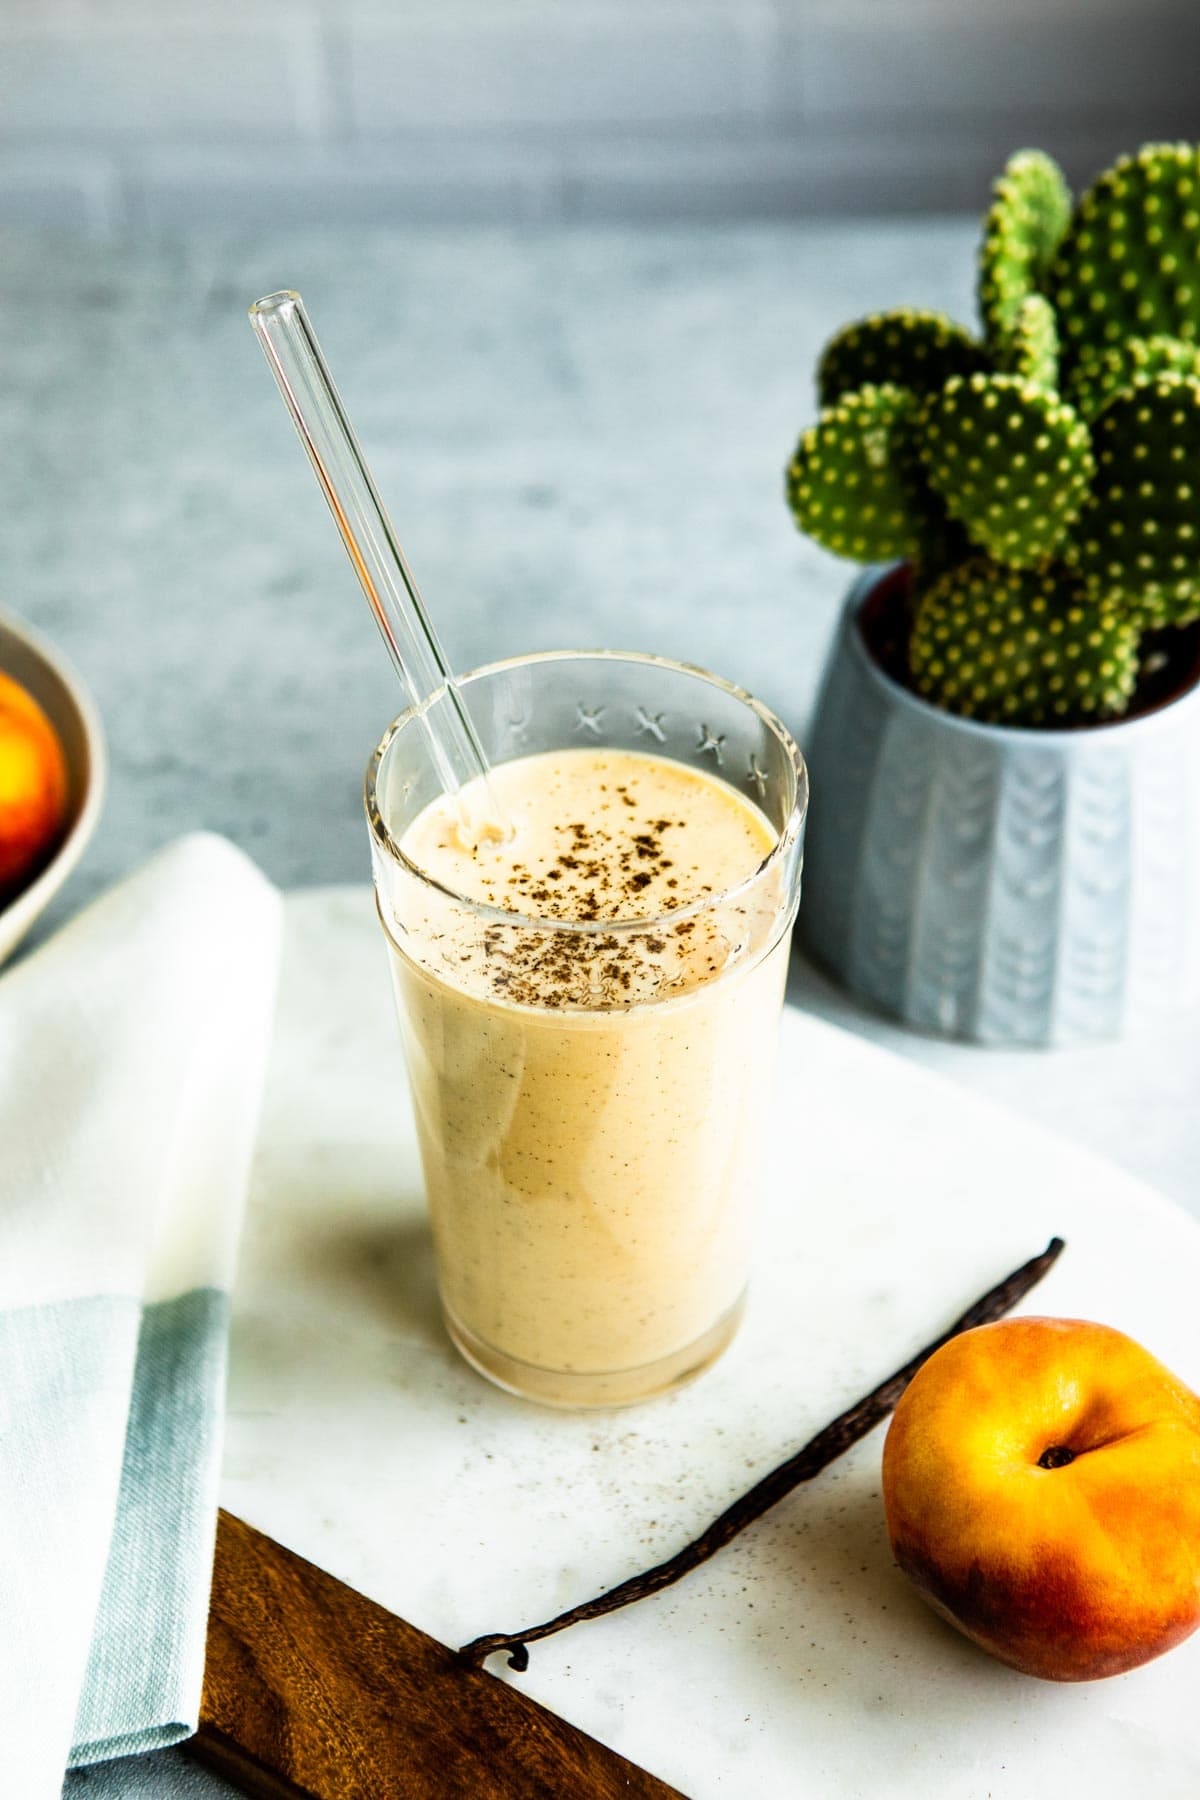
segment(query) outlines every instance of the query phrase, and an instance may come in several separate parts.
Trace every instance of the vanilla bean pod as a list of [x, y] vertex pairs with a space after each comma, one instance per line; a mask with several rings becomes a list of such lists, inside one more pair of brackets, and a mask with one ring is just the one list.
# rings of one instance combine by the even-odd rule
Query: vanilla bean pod
[[602, 1616], [665, 1589], [706, 1561], [799, 1485], [814, 1478], [888, 1416], [922, 1364], [952, 1338], [965, 1331], [1002, 1318], [1042, 1279], [1064, 1249], [1064, 1240], [1054, 1236], [1046, 1248], [975, 1302], [954, 1324], [878, 1386], [830, 1423], [790, 1458], [770, 1472], [731, 1505], [695, 1540], [665, 1561], [618, 1584], [604, 1594], [564, 1612], [549, 1621], [516, 1633], [483, 1635], [462, 1647], [458, 1655], [477, 1668], [494, 1652], [508, 1651], [509, 1666], [520, 1672], [528, 1668], [528, 1645], [582, 1621]]

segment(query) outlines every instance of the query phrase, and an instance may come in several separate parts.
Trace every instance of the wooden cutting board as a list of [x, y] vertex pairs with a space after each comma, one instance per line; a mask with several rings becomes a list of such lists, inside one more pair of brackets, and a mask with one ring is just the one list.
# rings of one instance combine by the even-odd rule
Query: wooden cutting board
[[200, 1726], [188, 1752], [259, 1800], [536, 1800], [681, 1800], [680, 1794], [492, 1674], [463, 1666], [453, 1651], [224, 1511], [219, 1516]]

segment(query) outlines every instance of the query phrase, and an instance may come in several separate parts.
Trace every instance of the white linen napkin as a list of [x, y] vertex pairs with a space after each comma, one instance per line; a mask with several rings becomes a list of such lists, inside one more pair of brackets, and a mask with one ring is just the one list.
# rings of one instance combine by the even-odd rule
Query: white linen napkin
[[177, 1741], [195, 1730], [202, 1674], [221, 1433], [228, 1299], [270, 1036], [281, 927], [279, 895], [241, 854], [221, 839], [201, 834], [178, 841], [0, 980], [0, 1739], [4, 1795], [57, 1800], [65, 1767]]

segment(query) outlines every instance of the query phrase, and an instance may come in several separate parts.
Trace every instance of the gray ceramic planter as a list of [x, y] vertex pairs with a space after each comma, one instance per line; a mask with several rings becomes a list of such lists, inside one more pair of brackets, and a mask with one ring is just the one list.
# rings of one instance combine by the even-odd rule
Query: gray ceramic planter
[[867, 570], [851, 587], [827, 666], [806, 751], [812, 782], [801, 926], [808, 946], [849, 988], [896, 1018], [922, 1030], [994, 1044], [1067, 1045], [1107, 1039], [1148, 1016], [1192, 1003], [1200, 993], [1200, 686], [1131, 720], [1066, 733], [994, 727], [954, 718], [922, 701], [886, 675], [864, 640], [860, 614], [887, 571]]

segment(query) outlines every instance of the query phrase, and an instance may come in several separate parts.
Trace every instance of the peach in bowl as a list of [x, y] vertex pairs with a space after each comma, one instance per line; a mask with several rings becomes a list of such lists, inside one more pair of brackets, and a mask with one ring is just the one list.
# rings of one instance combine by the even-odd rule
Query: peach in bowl
[[106, 759], [103, 732], [95, 705], [82, 682], [57, 650], [24, 622], [0, 610], [0, 962], [7, 958], [72, 872], [94, 830], [101, 807], [106, 778]]

